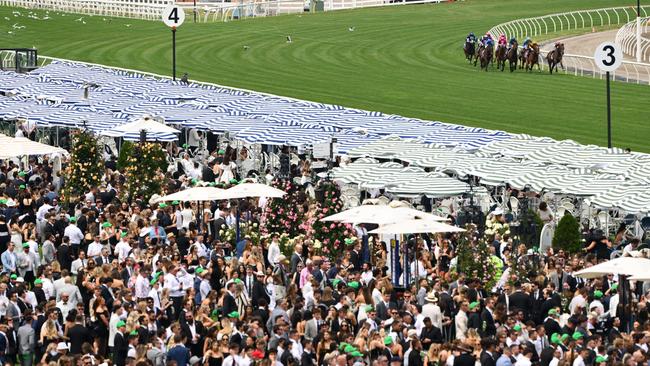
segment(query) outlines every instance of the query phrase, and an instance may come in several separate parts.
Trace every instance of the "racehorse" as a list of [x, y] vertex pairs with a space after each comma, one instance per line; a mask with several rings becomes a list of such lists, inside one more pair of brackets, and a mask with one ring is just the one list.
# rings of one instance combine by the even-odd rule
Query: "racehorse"
[[475, 43], [473, 42], [466, 42], [464, 47], [464, 51], [466, 59], [471, 63], [473, 59], [476, 55], [476, 50]]
[[501, 71], [505, 71], [504, 70], [506, 59], [506, 46], [502, 44], [499, 44], [496, 49], [495, 54], [495, 58], [497, 62], [497, 69], [501, 69]]
[[541, 69], [539, 63], [539, 53], [540, 55], [539, 47], [537, 43], [533, 43], [526, 57], [526, 61], [525, 68], [526, 66], [526, 71], [532, 71], [534, 66], [537, 65], [539, 71], [541, 72]]
[[494, 45], [490, 44], [486, 47], [483, 47], [479, 53], [478, 57], [480, 60], [481, 65], [481, 69], [485, 69], [485, 71], [489, 71], [488, 70], [489, 65], [492, 60], [493, 52], [493, 46]]
[[505, 58], [509, 61], [510, 71], [511, 72], [513, 72], [517, 67], [517, 62], [518, 56], [517, 52], [518, 50], [518, 46], [517, 42], [514, 42], [511, 46], [511, 47], [507, 52]]
[[564, 66], [562, 62], [562, 58], [564, 53], [564, 43], [556, 43], [555, 48], [548, 53], [546, 57], [549, 68], [550, 74], [552, 74], [555, 67], [556, 72], [558, 63], [564, 70]]

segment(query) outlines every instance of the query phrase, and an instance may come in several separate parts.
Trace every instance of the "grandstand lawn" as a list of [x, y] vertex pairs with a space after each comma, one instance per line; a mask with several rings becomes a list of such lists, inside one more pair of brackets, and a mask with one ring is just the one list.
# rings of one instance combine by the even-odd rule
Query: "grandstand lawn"
[[[619, 0], [469, 0], [435, 5], [414, 5], [265, 18], [224, 23], [192, 24], [190, 14], [178, 32], [178, 76], [187, 71], [193, 79], [316, 101], [435, 120], [563, 139], [571, 138], [584, 143], [606, 144], [605, 106], [605, 80], [539, 73], [480, 72], [463, 60], [462, 45], [465, 35], [470, 31], [481, 33], [498, 23], [517, 18], [578, 9], [630, 5]], [[29, 10], [0, 8], [0, 47], [37, 47], [42, 55], [92, 62], [165, 74], [171, 74], [171, 31], [160, 22], [68, 14], [64, 15], [49, 11], [49, 20], [38, 20], [27, 17]], [[650, 103], [650, 87], [615, 82], [612, 87], [614, 145], [650, 153], [650, 129], [648, 118]], [[290, 34], [294, 42], [288, 44], [284, 38]], [[14, 17], [13, 10], [21, 11], [21, 16]], [[26, 28], [15, 30], [14, 23]], [[38, 11], [39, 18], [46, 12]]]

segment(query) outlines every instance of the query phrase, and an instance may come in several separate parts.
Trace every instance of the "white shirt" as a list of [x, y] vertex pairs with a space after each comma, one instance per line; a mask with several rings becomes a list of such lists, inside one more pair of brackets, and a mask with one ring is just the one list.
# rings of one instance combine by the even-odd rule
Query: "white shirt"
[[103, 247], [99, 242], [95, 241], [93, 241], [93, 242], [89, 244], [87, 251], [87, 256], [91, 258], [93, 258], [101, 255], [101, 251]]
[[212, 290], [208, 279], [203, 279], [200, 284], [200, 290], [201, 300], [204, 300], [208, 295], [211, 290]]
[[611, 317], [616, 317], [618, 302], [619, 304], [619, 297], [618, 292], [610, 297], [609, 306], [609, 312]]
[[269, 245], [267, 257], [268, 260], [271, 265], [276, 265], [278, 261], [278, 257], [281, 255], [279, 246], [277, 242], [272, 241], [270, 245]]
[[71, 265], [71, 271], [70, 271], [73, 275], [77, 275], [79, 270], [87, 265], [87, 259], [82, 259], [78, 258], [72, 262]]
[[64, 303], [64, 301], [62, 300], [56, 303], [58, 309], [59, 308], [61, 312], [64, 319], [66, 318], [70, 310], [74, 308], [76, 304], [74, 304], [70, 301], [69, 300]]
[[181, 288], [181, 283], [178, 279], [177, 277], [170, 273], [169, 273], [164, 276], [164, 288], [166, 288], [170, 289], [170, 296], [173, 297], [180, 297], [184, 296], [184, 293]]
[[66, 227], [64, 231], [64, 235], [69, 237], [71, 245], [78, 245], [83, 241], [84, 237], [84, 236], [80, 229], [75, 225], [70, 224]]
[[117, 254], [119, 262], [123, 262], [129, 255], [129, 253], [132, 249], [128, 242], [122, 241], [124, 240], [120, 240], [120, 241], [115, 247], [115, 253]]
[[159, 309], [161, 308], [160, 299], [160, 293], [155, 288], [151, 288], [151, 289], [149, 292], [147, 297], [149, 297], [153, 298], [154, 302], [154, 307], [157, 307], [155, 308]]
[[150, 284], [147, 278], [143, 277], [140, 273], [137, 277], [135, 284], [135, 294], [136, 298], [145, 298], [148, 296], [150, 289]]
[[243, 360], [241, 356], [237, 355], [233, 356], [229, 354], [224, 360], [222, 364], [224, 366], [238, 366], [243, 365]]
[[55, 296], [55, 291], [53, 282], [50, 279], [46, 278], [42, 278], [43, 290], [45, 294], [45, 297], [48, 299], [53, 296]]
[[430, 303], [426, 303], [422, 308], [422, 315], [431, 319], [433, 325], [442, 331], [442, 315], [440, 307], [438, 305]]
[[205, 243], [201, 242], [198, 242], [194, 243], [194, 246], [197, 247], [197, 253], [199, 257], [207, 257], [208, 255], [207, 247], [206, 247]]
[[303, 352], [303, 348], [301, 344], [298, 342], [292, 339], [289, 340], [292, 342], [293, 346], [291, 350], [291, 353], [295, 359], [300, 360]]
[[584, 360], [581, 355], [577, 355], [579, 356], [574, 360], [572, 365], [575, 366], [585, 366]]
[[585, 299], [582, 295], [576, 295], [571, 301], [569, 305], [570, 314], [573, 315], [575, 312], [577, 307], [579, 306], [586, 309], [587, 303]]
[[190, 209], [185, 209], [181, 211], [182, 223], [182, 228], [188, 229], [190, 223], [193, 219], [193, 211]]
[[45, 214], [54, 206], [48, 205], [50, 204], [45, 203], [38, 209], [37, 214], [37, 219], [40, 220], [44, 220], [44, 218]]

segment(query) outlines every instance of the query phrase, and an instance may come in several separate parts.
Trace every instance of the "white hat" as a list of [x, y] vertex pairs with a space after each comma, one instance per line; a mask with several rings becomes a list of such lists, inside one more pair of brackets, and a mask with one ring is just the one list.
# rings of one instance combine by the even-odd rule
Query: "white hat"
[[16, 282], [21, 283], [25, 282], [24, 278], [22, 277], [18, 277], [16, 280]]
[[494, 215], [502, 215], [504, 212], [502, 208], [501, 207], [497, 207], [493, 212]]
[[425, 298], [426, 301], [429, 302], [437, 302], [438, 300], [434, 293], [432, 292], [430, 292]]
[[202, 359], [196, 356], [192, 356], [189, 361], [189, 364], [192, 365], [199, 363], [201, 360]]
[[69, 348], [67, 344], [68, 343], [63, 342], [59, 342], [56, 349], [59, 350], [69, 350]]
[[127, 354], [127, 358], [134, 358], [134, 360], [137, 356], [136, 350], [133, 348], [132, 348], [128, 350]]
[[415, 329], [409, 329], [407, 333], [408, 337], [417, 337], [417, 330]]

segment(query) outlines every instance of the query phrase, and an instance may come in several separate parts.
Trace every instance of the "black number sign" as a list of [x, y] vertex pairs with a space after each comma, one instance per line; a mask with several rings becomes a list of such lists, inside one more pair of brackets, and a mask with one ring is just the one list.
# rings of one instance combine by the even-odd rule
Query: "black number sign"
[[178, 9], [179, 8], [173, 8], [170, 14], [169, 15], [168, 20], [170, 20], [174, 22], [174, 23], [178, 23], [179, 22]]
[[611, 66], [615, 64], [616, 60], [615, 56], [614, 55], [615, 50], [614, 47], [610, 45], [606, 45], [603, 49], [606, 53], [607, 59], [603, 60], [603, 64], [606, 66]]

